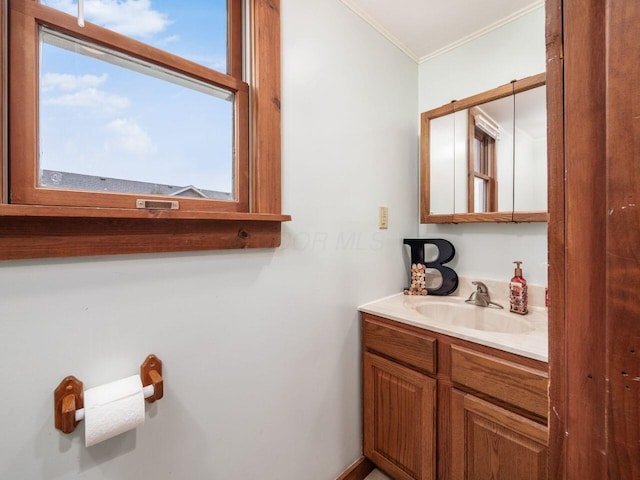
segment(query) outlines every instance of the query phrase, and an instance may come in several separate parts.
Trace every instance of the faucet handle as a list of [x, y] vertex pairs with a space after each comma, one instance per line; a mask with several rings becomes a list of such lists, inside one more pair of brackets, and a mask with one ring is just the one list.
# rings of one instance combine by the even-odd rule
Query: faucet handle
[[473, 281], [472, 284], [477, 286], [477, 292], [480, 293], [484, 294], [488, 294], [488, 287], [483, 282], [479, 281]]
[[477, 287], [476, 291], [471, 293], [470, 298], [464, 302], [468, 303], [472, 303], [478, 306], [485, 307], [492, 306], [496, 308], [503, 309], [503, 307], [495, 302], [491, 301], [488, 290], [488, 287], [483, 282], [479, 281], [474, 281], [471, 283]]

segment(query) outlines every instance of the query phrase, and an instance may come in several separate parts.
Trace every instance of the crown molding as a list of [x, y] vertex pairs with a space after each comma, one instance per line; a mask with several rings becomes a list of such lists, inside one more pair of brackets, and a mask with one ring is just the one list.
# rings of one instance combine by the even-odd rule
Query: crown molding
[[488, 33], [516, 20], [521, 17], [526, 15], [540, 8], [543, 8], [545, 4], [545, 0], [539, 0], [530, 5], [479, 30], [461, 39], [424, 56], [419, 58], [418, 63], [422, 63], [455, 49]]
[[521, 9], [508, 16], [501, 19], [457, 41], [447, 45], [427, 55], [420, 57], [406, 45], [360, 7], [355, 4], [353, 0], [342, 0], [340, 1], [386, 38], [409, 57], [417, 63], [422, 63], [455, 49], [471, 41], [505, 25], [545, 5], [545, 0], [537, 0], [528, 6]]
[[407, 46], [372, 17], [367, 12], [357, 5], [351, 0], [341, 0], [346, 6], [359, 16], [372, 27], [389, 40], [393, 44], [413, 60], [417, 63], [419, 63], [419, 57]]

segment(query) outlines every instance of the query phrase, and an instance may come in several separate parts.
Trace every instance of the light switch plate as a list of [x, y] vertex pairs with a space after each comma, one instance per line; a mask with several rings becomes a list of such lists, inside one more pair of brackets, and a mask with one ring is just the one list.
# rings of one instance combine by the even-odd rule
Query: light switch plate
[[378, 228], [381, 229], [388, 229], [388, 207], [384, 206], [380, 206], [379, 209], [379, 215]]

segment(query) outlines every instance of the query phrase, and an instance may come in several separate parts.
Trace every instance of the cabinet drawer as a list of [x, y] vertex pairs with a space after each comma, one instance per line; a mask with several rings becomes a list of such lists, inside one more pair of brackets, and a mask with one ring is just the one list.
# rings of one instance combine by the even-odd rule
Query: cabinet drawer
[[548, 372], [527, 367], [489, 355], [475, 352], [465, 348], [453, 345], [451, 351], [451, 378], [454, 383], [466, 386], [500, 400], [536, 414], [547, 419], [548, 409]]
[[372, 319], [367, 318], [363, 319], [363, 339], [365, 348], [379, 352], [404, 363], [430, 373], [435, 373], [436, 340], [428, 335], [408, 331], [380, 323]]

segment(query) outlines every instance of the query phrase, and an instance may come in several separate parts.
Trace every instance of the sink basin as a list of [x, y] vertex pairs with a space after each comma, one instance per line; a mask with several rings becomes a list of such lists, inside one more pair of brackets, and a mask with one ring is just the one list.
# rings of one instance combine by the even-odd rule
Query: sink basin
[[465, 303], [467, 296], [450, 295], [446, 296], [412, 296], [401, 293], [360, 306], [359, 310], [363, 313], [411, 325], [429, 331], [465, 340], [545, 362], [548, 360], [548, 321], [546, 308], [535, 305], [530, 306], [529, 314], [522, 316], [509, 312], [507, 299], [497, 299], [506, 309], [485, 308]]
[[442, 323], [453, 326], [488, 332], [515, 334], [529, 333], [533, 328], [525, 319], [505, 310], [464, 304], [455, 304], [440, 302], [430, 302], [413, 306], [417, 312], [433, 322]]

